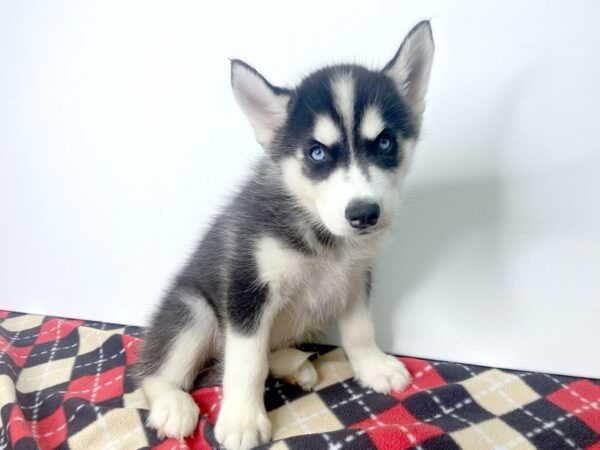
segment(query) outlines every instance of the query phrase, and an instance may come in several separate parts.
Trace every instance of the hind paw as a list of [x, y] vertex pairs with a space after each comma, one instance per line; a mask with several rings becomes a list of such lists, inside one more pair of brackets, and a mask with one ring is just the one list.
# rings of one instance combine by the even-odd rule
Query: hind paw
[[318, 375], [315, 368], [309, 360], [312, 355], [311, 353], [304, 352], [295, 348], [286, 348], [271, 353], [269, 357], [269, 368], [272, 375], [277, 378], [280, 378], [291, 384], [295, 384], [306, 390], [312, 390], [318, 381]]
[[283, 378], [286, 382], [300, 386], [303, 390], [308, 391], [312, 390], [317, 383], [318, 379], [318, 375], [316, 370], [311, 362], [307, 360], [302, 363], [298, 369], [297, 369], [291, 374], [284, 376]]

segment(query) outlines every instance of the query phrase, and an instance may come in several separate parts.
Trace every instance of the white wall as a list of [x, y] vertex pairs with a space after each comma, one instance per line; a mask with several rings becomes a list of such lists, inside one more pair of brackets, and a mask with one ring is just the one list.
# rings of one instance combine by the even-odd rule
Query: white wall
[[0, 2], [0, 308], [138, 324], [144, 323], [168, 279], [189, 252], [205, 224], [260, 150], [230, 93], [228, 57], [242, 57], [279, 83], [291, 83], [321, 63], [351, 60], [376, 65], [389, 60], [409, 28], [420, 19], [432, 18], [437, 50], [423, 138], [405, 196], [405, 206], [377, 270], [373, 307], [380, 340], [386, 350], [411, 355], [600, 377], [600, 200], [600, 3], [592, 1], [497, 1], [344, 2], [173, 2]]

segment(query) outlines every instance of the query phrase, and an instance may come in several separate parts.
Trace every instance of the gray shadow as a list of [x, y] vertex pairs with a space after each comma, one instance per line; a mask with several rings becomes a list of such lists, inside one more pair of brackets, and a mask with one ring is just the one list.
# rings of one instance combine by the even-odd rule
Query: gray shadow
[[[374, 272], [374, 288], [376, 296], [383, 304], [373, 304], [371, 309], [377, 332], [378, 341], [383, 348], [390, 349], [393, 345], [394, 321], [397, 316], [396, 311], [401, 305], [403, 299], [407, 298], [416, 287], [423, 283], [438, 261], [441, 254], [458, 239], [473, 233], [483, 233], [494, 238], [486, 242], [481, 251], [487, 254], [496, 253], [502, 219], [502, 185], [499, 178], [487, 178], [415, 187], [406, 191], [400, 214], [383, 250], [381, 257], [376, 262], [376, 268]], [[400, 299], [392, 303], [391, 298]]]
[[[381, 257], [377, 259], [374, 280], [374, 293], [385, 305], [373, 305], [372, 310], [378, 341], [383, 349], [392, 349], [395, 323], [398, 309], [413, 289], [425, 281], [445, 250], [458, 239], [472, 233], [483, 233], [487, 239], [481, 244], [482, 264], [495, 260], [484, 256], [498, 254], [503, 213], [503, 179], [494, 168], [501, 168], [504, 133], [514, 117], [528, 73], [524, 70], [505, 83], [503, 94], [490, 101], [489, 105], [482, 105], [482, 110], [472, 116], [464, 135], [457, 135], [460, 142], [448, 141], [440, 151], [449, 151], [453, 148], [466, 147], [472, 155], [487, 155], [484, 169], [492, 172], [479, 178], [457, 178], [450, 181], [408, 186], [403, 195], [404, 200], [397, 220]], [[449, 292], [445, 300], [455, 301], [459, 309], [461, 300]], [[476, 96], [476, 91], [466, 91], [464, 96]], [[438, 123], [443, 123], [443, 117], [438, 117]], [[400, 300], [396, 302], [387, 301], [392, 298]]]
[[[397, 310], [414, 289], [425, 281], [439, 260], [440, 255], [457, 240], [471, 233], [483, 232], [489, 239], [482, 246], [482, 253], [498, 253], [503, 212], [503, 178], [492, 170], [491, 174], [480, 178], [462, 179], [406, 187], [399, 216], [395, 223], [381, 255], [376, 261], [373, 284], [375, 296], [384, 304], [371, 306], [378, 342], [383, 349], [390, 350], [394, 343], [393, 339]], [[483, 150], [488, 156], [485, 169], [501, 166], [504, 133], [514, 116], [527, 74], [525, 70], [506, 82], [502, 95], [492, 100], [479, 111], [465, 129], [485, 132], [459, 135], [460, 142], [448, 141], [440, 151], [450, 151], [455, 148], [467, 146], [473, 155], [479, 155]], [[338, 330], [330, 329], [323, 342], [330, 343], [339, 343]], [[475, 96], [478, 92], [465, 92], [465, 96]], [[438, 123], [443, 123], [443, 117], [438, 117]], [[400, 299], [392, 303], [391, 298]], [[457, 303], [461, 299], [451, 298]]]

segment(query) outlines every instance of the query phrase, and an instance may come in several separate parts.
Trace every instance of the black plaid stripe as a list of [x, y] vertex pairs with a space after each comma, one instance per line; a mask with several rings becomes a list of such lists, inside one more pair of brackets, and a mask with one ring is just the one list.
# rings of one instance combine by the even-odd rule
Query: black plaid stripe
[[[3, 405], [0, 409], [0, 416], [2, 420], [2, 424], [6, 424], [10, 422], [9, 421], [12, 409], [15, 407], [14, 403], [10, 403]], [[0, 447], [6, 447], [8, 440], [8, 438], [5, 426], [1, 426], [0, 429]]]
[[143, 335], [143, 330], [141, 327], [133, 326], [126, 326], [123, 333], [124, 335], [128, 335], [134, 337], [142, 337]]
[[575, 379], [572, 377], [553, 375], [549, 376], [548, 374], [527, 372], [520, 372], [510, 371], [515, 373], [522, 378], [524, 382], [536, 392], [542, 396], [546, 396], [558, 390], [562, 387], [561, 384], [570, 384]]
[[310, 392], [305, 391], [297, 385], [293, 385], [286, 383], [281, 380], [269, 377], [266, 382], [264, 397], [266, 410], [269, 411], [276, 409], [286, 403], [300, 398], [306, 395], [310, 394]]
[[47, 363], [51, 355], [53, 360], [63, 359], [78, 355], [79, 345], [79, 334], [76, 328], [71, 331], [71, 332], [57, 340], [54, 340], [36, 345], [28, 357], [25, 367], [32, 367]]
[[37, 444], [33, 438], [24, 438], [19, 440], [14, 446], [14, 450], [40, 450]]
[[23, 316], [27, 315], [29, 314], [21, 312], [13, 311], [9, 311], [8, 314], [6, 318], [11, 318]]
[[317, 394], [336, 416], [341, 423], [347, 426], [357, 423], [369, 418], [373, 415], [388, 409], [399, 403], [394, 397], [375, 392], [362, 386], [352, 378], [332, 385], [318, 391]]
[[[148, 443], [151, 448], [160, 444], [164, 440], [161, 438], [159, 438], [156, 430], [147, 426], [144, 426], [144, 432]], [[143, 410], [141, 409], [137, 411], [140, 418], [140, 422], [143, 424], [146, 424], [148, 418], [149, 412], [148, 410]]]
[[41, 326], [36, 327], [18, 331], [10, 331], [4, 328], [0, 327], [0, 334], [7, 340], [15, 347], [23, 347], [32, 346], [35, 342], [39, 334]]
[[489, 369], [489, 368], [480, 366], [449, 362], [437, 361], [433, 361], [432, 364], [440, 376], [448, 383], [456, 383], [470, 378]]
[[[286, 442], [290, 450], [326, 449], [363, 450], [368, 450], [377, 448], [370, 439], [367, 433], [361, 431], [351, 430], [342, 430], [334, 432], [299, 436], [294, 438], [287, 439]], [[269, 446], [264, 446], [265, 450]]]
[[306, 344], [302, 344], [297, 346], [298, 349], [304, 352], [309, 353], [315, 353], [314, 357], [309, 358], [312, 360], [317, 357], [325, 354], [337, 349], [338, 347], [330, 345], [318, 344], [312, 344], [308, 343]]
[[539, 448], [584, 448], [598, 441], [599, 436], [584, 423], [570, 413], [566, 412], [546, 399], [542, 398], [504, 415], [499, 418], [516, 430]]
[[122, 325], [103, 322], [93, 321], [84, 321], [84, 323], [80, 326], [83, 326], [99, 330], [108, 331], [112, 330], [121, 329], [125, 327]]
[[1, 353], [0, 356], [0, 375], [6, 375], [10, 377], [14, 382], [18, 377], [19, 372], [20, 374], [21, 369], [15, 362], [11, 357], [5, 356], [7, 354]]
[[76, 357], [74, 366], [71, 378], [73, 379], [88, 375], [96, 375], [100, 369], [104, 372], [116, 367], [124, 366], [126, 363], [126, 357], [121, 336], [116, 334], [109, 338], [102, 344], [92, 351]]
[[94, 406], [90, 405], [87, 401], [76, 398], [65, 400], [64, 406], [65, 415], [67, 419], [67, 435], [72, 436], [97, 420], [98, 416]]
[[417, 449], [422, 450], [459, 450], [462, 448], [448, 435], [444, 434], [428, 439], [424, 442], [412, 447], [411, 446], [411, 450]]
[[28, 393], [24, 393], [17, 391], [17, 402], [21, 409], [26, 420], [33, 420], [35, 414], [37, 414], [37, 420], [41, 420], [53, 414], [59, 408], [63, 401], [64, 393], [68, 387], [69, 381], [62, 383], [39, 390]]
[[471, 426], [494, 417], [491, 413], [479, 406], [463, 386], [456, 384], [452, 384], [429, 390], [419, 392], [402, 401], [403, 406], [417, 419], [441, 428], [446, 431], [450, 432]]

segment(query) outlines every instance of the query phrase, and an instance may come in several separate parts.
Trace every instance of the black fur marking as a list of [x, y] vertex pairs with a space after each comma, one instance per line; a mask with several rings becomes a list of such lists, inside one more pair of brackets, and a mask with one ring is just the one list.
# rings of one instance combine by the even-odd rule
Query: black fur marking
[[153, 315], [150, 326], [146, 330], [144, 336], [144, 343], [141, 350], [139, 359], [133, 370], [134, 376], [139, 379], [157, 372], [160, 367], [165, 360], [173, 344], [182, 331], [193, 319], [192, 313], [187, 306], [180, 301], [178, 293], [174, 290], [170, 290], [163, 299], [158, 309]]
[[330, 85], [330, 79], [332, 75], [332, 68], [326, 68], [316, 72], [305, 78], [294, 92], [290, 103], [288, 120], [281, 133], [279, 141], [281, 144], [278, 152], [280, 156], [295, 156], [296, 149], [300, 148], [302, 152], [304, 165], [303, 172], [306, 177], [316, 181], [325, 179], [336, 167], [348, 163], [347, 141], [326, 149], [328, 157], [326, 161], [320, 162], [313, 161], [309, 155], [312, 148], [315, 143], [313, 136], [313, 130], [317, 116], [321, 114], [331, 117], [341, 130], [342, 120], [335, 108], [333, 96]]
[[[368, 165], [373, 164], [385, 169], [395, 169], [402, 162], [401, 145], [395, 145], [394, 151], [387, 155], [377, 155], [373, 149], [374, 145], [372, 141], [366, 141], [360, 136], [359, 127], [367, 107], [374, 106], [380, 111], [388, 133], [401, 139], [416, 138], [417, 131], [409, 108], [401, 98], [393, 81], [381, 71], [373, 71], [357, 65], [339, 65], [325, 68], [313, 73], [303, 80], [295, 91], [284, 90], [291, 95], [288, 119], [275, 140], [274, 158], [295, 157], [297, 149], [301, 149], [304, 175], [311, 180], [318, 181], [325, 179], [338, 167], [347, 166], [350, 160], [350, 152], [353, 151], [365, 173]], [[354, 148], [350, 148], [350, 141], [341, 117], [336, 108], [334, 95], [332, 91], [332, 80], [344, 73], [350, 74], [355, 82], [354, 121]], [[313, 131], [316, 119], [319, 114], [327, 115], [335, 122], [342, 135], [342, 141], [326, 149], [327, 159], [318, 163], [308, 156], [314, 144]]]
[[339, 243], [339, 238], [334, 235], [327, 230], [323, 227], [319, 227], [313, 226], [312, 228], [315, 236], [318, 241], [325, 247], [336, 247]]
[[402, 161], [401, 150], [396, 141], [396, 136], [407, 139], [416, 137], [416, 132], [409, 109], [401, 99], [392, 80], [388, 77], [378, 72], [372, 72], [361, 68], [355, 71], [357, 91], [355, 105], [355, 123], [360, 124], [368, 107], [373, 106], [380, 112], [386, 127], [384, 133], [394, 144], [392, 149], [384, 154], [377, 153], [376, 140], [364, 140], [360, 134], [360, 127], [356, 125], [354, 138], [357, 158], [362, 167], [374, 164], [384, 169], [395, 169]]
[[[363, 140], [362, 143], [365, 151], [360, 153], [360, 158], [363, 164], [373, 163], [382, 168], [387, 169], [394, 169], [401, 163], [402, 157], [402, 153], [396, 142], [395, 134], [390, 129], [385, 129], [376, 140]], [[381, 151], [378, 147], [378, 141], [379, 137], [384, 137], [390, 140], [391, 146], [387, 151]]]
[[261, 317], [264, 306], [268, 299], [269, 291], [268, 286], [258, 281], [259, 279], [258, 270], [252, 254], [253, 253], [249, 252], [240, 259], [246, 260], [244, 265], [240, 264], [230, 281], [227, 296], [227, 312], [230, 325], [240, 332], [247, 335], [251, 335], [258, 325]]
[[349, 161], [348, 152], [344, 150], [341, 145], [335, 145], [325, 149], [327, 156], [324, 161], [315, 161], [310, 158], [309, 153], [312, 147], [309, 145], [304, 153], [304, 162], [303, 173], [309, 179], [317, 181], [325, 179], [338, 167], [342, 165], [348, 165]]

